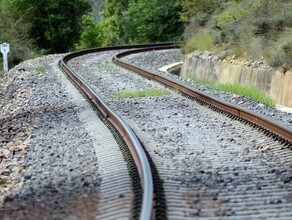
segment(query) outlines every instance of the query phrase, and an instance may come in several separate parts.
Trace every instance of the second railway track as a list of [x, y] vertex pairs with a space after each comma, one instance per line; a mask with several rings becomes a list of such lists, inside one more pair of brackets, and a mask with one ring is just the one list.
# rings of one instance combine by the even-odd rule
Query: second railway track
[[[89, 84], [95, 91], [103, 96], [109, 106], [113, 109], [127, 121], [141, 140], [156, 166], [163, 184], [167, 208], [167, 218], [172, 219], [203, 218], [208, 219], [258, 219], [277, 218], [288, 219], [292, 217], [292, 191], [291, 150], [286, 146], [291, 146], [291, 130], [284, 128], [282, 133], [272, 135], [281, 137], [281, 143], [250, 126], [216, 112], [174, 91], [167, 95], [159, 97], [129, 98], [124, 99], [112, 97], [116, 91], [156, 88], [164, 88], [164, 86], [136, 75], [113, 64], [111, 59], [118, 52], [112, 51], [100, 51], [96, 53], [90, 50], [90, 54], [83, 53], [84, 56], [77, 57], [69, 61], [69, 66]], [[174, 49], [172, 53], [178, 53]]]

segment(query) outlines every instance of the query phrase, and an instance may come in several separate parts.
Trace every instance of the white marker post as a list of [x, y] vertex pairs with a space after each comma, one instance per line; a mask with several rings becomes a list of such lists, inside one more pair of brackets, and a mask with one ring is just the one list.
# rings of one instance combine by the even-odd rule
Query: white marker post
[[0, 45], [1, 47], [1, 52], [3, 55], [3, 70], [6, 72], [8, 72], [8, 54], [10, 51], [10, 47], [8, 43], [3, 43]]

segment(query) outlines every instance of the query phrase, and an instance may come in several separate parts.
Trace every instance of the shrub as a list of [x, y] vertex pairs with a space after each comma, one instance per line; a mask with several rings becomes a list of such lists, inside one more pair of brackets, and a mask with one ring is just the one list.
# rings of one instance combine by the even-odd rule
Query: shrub
[[216, 49], [215, 48], [211, 34], [204, 32], [200, 32], [188, 39], [184, 45], [184, 52], [188, 53], [197, 50], [207, 50], [211, 51]]
[[292, 63], [292, 37], [291, 39], [292, 33], [292, 28], [288, 28], [280, 37], [277, 41], [272, 41], [263, 54], [264, 57], [267, 61], [269, 65], [273, 67], [277, 67], [285, 65], [291, 65]]
[[80, 39], [78, 43], [74, 45], [74, 47], [76, 50], [80, 50], [84, 49], [97, 47], [101, 45], [100, 37], [101, 33], [99, 26], [96, 23], [91, 15], [87, 14], [82, 16], [82, 23], [83, 31], [82, 31]]

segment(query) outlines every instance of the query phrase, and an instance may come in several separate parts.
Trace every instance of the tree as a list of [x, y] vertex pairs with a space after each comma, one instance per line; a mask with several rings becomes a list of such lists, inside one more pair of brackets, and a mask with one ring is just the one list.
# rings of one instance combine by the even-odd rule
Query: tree
[[103, 44], [101, 45], [107, 45], [124, 44], [135, 43], [156, 42], [171, 41], [179, 38], [183, 31], [183, 26], [181, 21], [179, 21], [179, 14], [181, 7], [177, 0], [170, 0], [166, 1], [162, 0], [109, 0], [105, 3], [102, 14], [103, 19], [99, 24], [100, 30], [104, 33]]
[[166, 1], [162, 0], [139, 0], [137, 1], [132, 1], [129, 5], [127, 12], [124, 17], [125, 26], [124, 27], [124, 33], [127, 33], [127, 37], [129, 42], [157, 42], [170, 41], [178, 39], [181, 35], [183, 31], [183, 25], [179, 18], [179, 12], [181, 12], [181, 5], [175, 0], [170, 0]]
[[90, 3], [86, 0], [41, 0], [43, 1], [35, 0], [14, 0], [17, 10], [26, 17], [26, 22], [31, 25], [29, 32], [31, 38], [35, 39], [36, 46], [47, 51], [47, 53], [53, 53], [66, 52], [71, 49], [75, 42], [79, 39], [81, 32], [81, 22], [82, 16], [90, 11]]
[[127, 10], [128, 10], [129, 2], [128, 0], [109, 0], [104, 4], [103, 9], [101, 14], [103, 18], [100, 22], [98, 26], [103, 33], [102, 45], [104, 46], [111, 45], [123, 44], [127, 42], [127, 33], [124, 32], [124, 27], [123, 29], [124, 24], [123, 19], [124, 21], [124, 16]]
[[9, 58], [9, 65], [12, 66], [17, 64], [22, 61], [26, 59], [31, 58], [32, 54], [32, 50], [31, 49], [32, 45], [32, 41], [29, 37], [27, 30], [29, 27], [24, 21], [22, 15], [17, 12], [12, 1], [10, 0], [2, 0], [0, 3], [0, 43], [6, 42], [11, 45], [10, 49]]
[[102, 42], [104, 41], [102, 31], [100, 30], [100, 26], [96, 23], [92, 15], [87, 14], [82, 17], [82, 24], [83, 30], [79, 42], [74, 45], [76, 46], [74, 46], [76, 50], [80, 50], [84, 49], [97, 47], [102, 46]]

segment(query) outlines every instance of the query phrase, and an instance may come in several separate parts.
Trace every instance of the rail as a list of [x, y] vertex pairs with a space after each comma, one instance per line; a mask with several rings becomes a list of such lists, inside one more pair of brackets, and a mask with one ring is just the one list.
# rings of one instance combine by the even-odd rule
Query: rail
[[252, 124], [262, 129], [270, 134], [275, 138], [287, 145], [292, 146], [292, 130], [275, 121], [271, 119], [250, 111], [223, 101], [219, 100], [215, 98], [205, 94], [195, 89], [185, 85], [177, 81], [172, 80], [157, 74], [148, 71], [144, 69], [134, 65], [120, 58], [127, 56], [131, 54], [139, 53], [152, 50], [160, 50], [165, 49], [176, 48], [176, 45], [161, 45], [155, 47], [141, 48], [133, 50], [123, 52], [116, 55], [113, 59], [115, 63], [123, 67], [136, 72], [150, 79], [156, 80], [166, 85], [174, 88], [191, 97], [196, 99], [205, 104], [209, 105], [218, 110], [224, 112], [228, 114], [232, 117], [234, 117]]
[[82, 79], [67, 65], [68, 61], [74, 58], [88, 54], [93, 53], [116, 50], [131, 49], [137, 48], [160, 47], [165, 47], [173, 45], [172, 43], [165, 43], [161, 44], [145, 44], [141, 45], [121, 46], [117, 46], [101, 48], [98, 48], [80, 51], [66, 55], [59, 62], [60, 67], [84, 93], [88, 98], [102, 113], [105, 118], [110, 121], [120, 134], [126, 143], [130, 150], [136, 165], [138, 169], [141, 182], [143, 190], [143, 195], [141, 209], [139, 218], [142, 220], [148, 220], [152, 218], [154, 211], [155, 213], [153, 198], [154, 200], [153, 180], [151, 171], [150, 166], [145, 153], [141, 145], [136, 136], [132, 130], [115, 112], [110, 109], [99, 95], [95, 93], [91, 87]]

